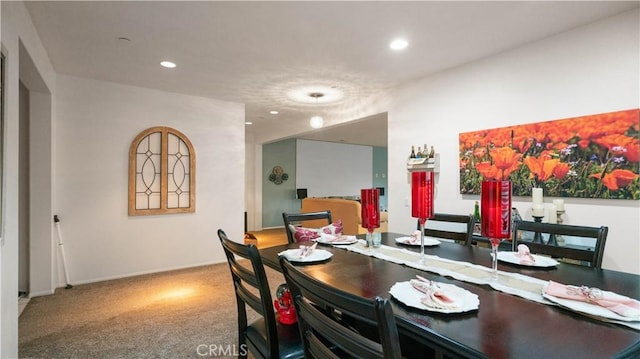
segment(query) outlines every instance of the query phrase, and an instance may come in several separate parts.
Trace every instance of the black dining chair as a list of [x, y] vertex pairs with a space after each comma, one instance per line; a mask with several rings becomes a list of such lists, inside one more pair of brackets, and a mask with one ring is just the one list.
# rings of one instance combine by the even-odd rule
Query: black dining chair
[[290, 225], [297, 225], [304, 221], [315, 221], [317, 222], [310, 223], [309, 226], [320, 227], [331, 224], [332, 222], [331, 212], [327, 210], [327, 211], [316, 212], [302, 213], [282, 213], [285, 228], [286, 234], [287, 232], [288, 243], [292, 244], [296, 242], [292, 232], [290, 229]]
[[[217, 232], [225, 252], [232, 276], [236, 297], [238, 316], [238, 336], [241, 350], [245, 344], [253, 355], [258, 358], [304, 358], [302, 343], [297, 325], [285, 325], [278, 322], [275, 315], [271, 293], [263, 264], [257, 247], [253, 245], [244, 245], [230, 240], [221, 228]], [[248, 323], [247, 316], [247, 306], [259, 313], [262, 317], [252, 323]], [[238, 262], [240, 258], [248, 259], [249, 262]], [[246, 358], [246, 354], [242, 357]]]
[[426, 220], [424, 232], [426, 236], [452, 240], [463, 245], [469, 245], [471, 242], [471, 238], [473, 233], [474, 219], [472, 215], [463, 215], [440, 213], [435, 213], [433, 218]]
[[[377, 297], [373, 300], [357, 296], [330, 286], [301, 271], [294, 266], [285, 258], [281, 257], [280, 262], [288, 287], [292, 297], [298, 318], [298, 324], [303, 343], [306, 358], [401, 358], [399, 338], [394, 315], [389, 300]], [[354, 330], [339, 319], [347, 316], [352, 320], [363, 322], [377, 329], [376, 338], [370, 338]], [[320, 308], [331, 308], [331, 314]]]
[[[556, 224], [525, 221], [517, 221], [515, 224], [515, 237], [512, 243], [512, 250], [516, 252], [518, 244], [526, 244], [529, 248], [531, 253], [548, 255], [555, 258], [559, 258], [563, 259], [567, 262], [585, 265], [597, 268], [601, 268], [605, 245], [608, 232], [608, 227], [604, 226], [598, 227], [594, 227], [560, 224]], [[590, 239], [591, 245], [558, 245], [558, 238], [562, 236], [585, 239]]]

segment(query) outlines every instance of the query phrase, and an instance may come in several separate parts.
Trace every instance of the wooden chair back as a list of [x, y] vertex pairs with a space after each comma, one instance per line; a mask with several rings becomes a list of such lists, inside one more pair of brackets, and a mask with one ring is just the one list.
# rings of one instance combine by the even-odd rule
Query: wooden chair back
[[[239, 350], [243, 350], [243, 344], [247, 345], [250, 352], [259, 358], [277, 358], [281, 357], [294, 358], [303, 358], [303, 349], [297, 326], [293, 325], [280, 325], [276, 319], [271, 293], [263, 264], [256, 245], [244, 245], [230, 240], [221, 228], [217, 232], [226, 255], [234, 286], [237, 304], [238, 318], [238, 336], [240, 344]], [[247, 320], [247, 305], [263, 317], [250, 325]], [[238, 262], [240, 258], [249, 259], [248, 264], [246, 261]]]
[[463, 215], [440, 213], [435, 213], [433, 219], [428, 219], [425, 225], [425, 236], [447, 239], [452, 240], [460, 244], [466, 245], [470, 245], [473, 232], [474, 220], [472, 215]]
[[[512, 243], [512, 249], [516, 252], [518, 244], [526, 244], [529, 248], [531, 253], [548, 255], [552, 257], [567, 259], [571, 262], [577, 262], [580, 264], [585, 264], [592, 267], [601, 268], [605, 245], [608, 232], [608, 227], [604, 226], [598, 227], [593, 227], [559, 224], [555, 224], [526, 221], [517, 221], [515, 224], [515, 237]], [[574, 245], [566, 244], [561, 246], [557, 244], [560, 236], [576, 237], [583, 238], [591, 238], [592, 245]]]
[[[300, 334], [303, 339], [305, 358], [341, 358], [345, 357], [360, 358], [401, 358], [398, 332], [389, 300], [378, 297], [372, 300], [344, 292], [328, 285], [299, 270], [283, 257], [279, 260], [296, 309]], [[379, 336], [379, 340], [369, 338], [343, 324], [331, 314], [339, 312], [341, 317], [347, 316], [359, 322], [363, 322], [376, 328]], [[320, 308], [331, 308], [332, 313], [328, 313]]]
[[[291, 244], [296, 242], [292, 232], [291, 231], [289, 226], [299, 224], [304, 221], [306, 225], [317, 227], [321, 227], [332, 223], [331, 211], [326, 211], [303, 213], [282, 213], [285, 229], [287, 234], [288, 242]], [[310, 224], [306, 221], [315, 221]]]

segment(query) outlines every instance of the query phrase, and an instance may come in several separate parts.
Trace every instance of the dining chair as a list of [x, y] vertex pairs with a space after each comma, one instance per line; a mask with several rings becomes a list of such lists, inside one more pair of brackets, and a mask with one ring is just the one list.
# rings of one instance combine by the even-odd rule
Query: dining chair
[[[326, 211], [303, 213], [282, 213], [285, 228], [286, 234], [287, 232], [288, 243], [292, 244], [296, 242], [296, 241], [290, 229], [289, 225], [295, 225], [299, 224], [304, 221], [306, 226], [311, 227], [321, 227], [332, 223], [331, 211]], [[313, 222], [307, 222], [309, 221], [315, 221]]]
[[[582, 264], [597, 268], [601, 268], [603, 256], [608, 230], [607, 226], [594, 227], [560, 224], [543, 223], [527, 221], [517, 221], [515, 224], [515, 237], [512, 243], [512, 250], [516, 252], [518, 244], [526, 244], [529, 248], [531, 253], [548, 255], [552, 257], [565, 259], [566, 262]], [[558, 239], [562, 236], [566, 239], [578, 239], [582, 242], [591, 242], [586, 244], [571, 244], [558, 245]]]
[[471, 238], [473, 233], [474, 219], [472, 215], [463, 215], [440, 213], [435, 213], [433, 218], [426, 220], [424, 232], [426, 236], [452, 240], [463, 245], [469, 245], [471, 242]]
[[[328, 285], [299, 270], [284, 257], [280, 257], [280, 262], [285, 279], [292, 297], [298, 318], [298, 325], [302, 339], [306, 358], [341, 358], [345, 357], [362, 358], [401, 358], [399, 338], [394, 315], [389, 300], [378, 297], [371, 299], [357, 296]], [[370, 338], [354, 330], [339, 319], [346, 316], [371, 326], [377, 329], [376, 338]], [[328, 313], [320, 308], [331, 308], [333, 313]]]
[[[255, 245], [244, 245], [230, 240], [221, 228], [217, 232], [225, 252], [230, 269], [236, 296], [238, 316], [238, 333], [240, 352], [244, 352], [246, 358], [245, 344], [256, 358], [304, 358], [303, 348], [297, 325], [285, 325], [278, 322], [275, 315], [271, 293], [263, 264], [258, 250]], [[262, 316], [252, 323], [248, 323], [247, 316], [247, 305]], [[248, 263], [240, 259], [249, 259]]]

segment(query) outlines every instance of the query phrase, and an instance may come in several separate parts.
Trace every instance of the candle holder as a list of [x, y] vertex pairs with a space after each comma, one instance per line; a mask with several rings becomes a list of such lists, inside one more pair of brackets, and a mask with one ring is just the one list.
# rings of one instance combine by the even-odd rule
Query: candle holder
[[[560, 235], [555, 235], [554, 233], [554, 245], [561, 246], [563, 246], [565, 241], [564, 242], [564, 238]], [[557, 220], [557, 224], [563, 224], [563, 217], [562, 217], [565, 212], [565, 210], [556, 210]]]
[[366, 242], [368, 248], [379, 247], [380, 243], [374, 243], [373, 236], [374, 229], [380, 227], [379, 200], [379, 190], [375, 187], [370, 189], [361, 189], [361, 210], [362, 226], [367, 229]]
[[[543, 235], [539, 232], [535, 232], [534, 235], [534, 237], [532, 241], [534, 243], [543, 243], [542, 236]], [[541, 223], [544, 216], [531, 216], [534, 218], [534, 222], [539, 223]]]
[[565, 210], [556, 210], [557, 220], [557, 224], [562, 224], [563, 222], [563, 220], [562, 216], [565, 212]]
[[493, 280], [498, 281], [497, 260], [497, 250], [500, 243], [503, 239], [511, 237], [511, 207], [512, 186], [511, 181], [507, 180], [486, 180], [482, 182], [481, 203], [481, 227], [482, 235], [490, 239], [493, 259], [492, 263], [493, 275]]
[[434, 172], [412, 172], [412, 217], [418, 218], [420, 229], [421, 240], [420, 244], [421, 250], [420, 263], [425, 264], [426, 262], [424, 252], [424, 226], [427, 219], [433, 218], [434, 212]]

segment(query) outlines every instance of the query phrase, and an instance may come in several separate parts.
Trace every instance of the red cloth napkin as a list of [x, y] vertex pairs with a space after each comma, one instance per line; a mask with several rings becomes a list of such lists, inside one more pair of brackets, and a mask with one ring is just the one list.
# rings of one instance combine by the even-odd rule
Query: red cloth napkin
[[562, 298], [590, 303], [598, 305], [608, 309], [622, 316], [634, 319], [640, 320], [640, 301], [614, 293], [603, 291], [597, 288], [581, 287], [561, 284], [550, 280], [544, 293], [558, 298]]

